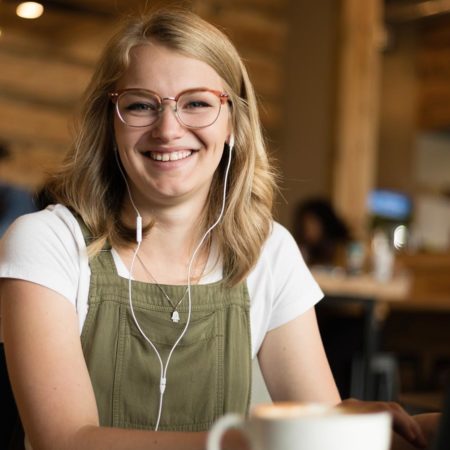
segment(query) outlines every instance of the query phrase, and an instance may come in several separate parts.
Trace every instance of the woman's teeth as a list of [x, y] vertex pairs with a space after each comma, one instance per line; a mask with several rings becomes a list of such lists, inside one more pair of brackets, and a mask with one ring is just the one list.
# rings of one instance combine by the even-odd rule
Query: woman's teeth
[[191, 155], [193, 151], [179, 151], [177, 152], [163, 152], [165, 153], [157, 152], [148, 152], [148, 156], [149, 155], [151, 159], [159, 161], [175, 161], [183, 159]]

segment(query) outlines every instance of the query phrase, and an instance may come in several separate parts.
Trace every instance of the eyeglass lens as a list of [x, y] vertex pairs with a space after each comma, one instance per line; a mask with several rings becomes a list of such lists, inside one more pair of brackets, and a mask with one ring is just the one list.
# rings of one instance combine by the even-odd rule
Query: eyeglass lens
[[[181, 95], [178, 99], [175, 113], [182, 124], [188, 127], [198, 128], [208, 126], [214, 123], [220, 113], [221, 103], [220, 99], [213, 93], [208, 91], [190, 91]], [[117, 106], [120, 117], [124, 123], [130, 126], [137, 127], [142, 127], [152, 125], [158, 118], [161, 111], [165, 106], [161, 106], [160, 100], [157, 96], [145, 91], [129, 91], [121, 94], [118, 99]]]

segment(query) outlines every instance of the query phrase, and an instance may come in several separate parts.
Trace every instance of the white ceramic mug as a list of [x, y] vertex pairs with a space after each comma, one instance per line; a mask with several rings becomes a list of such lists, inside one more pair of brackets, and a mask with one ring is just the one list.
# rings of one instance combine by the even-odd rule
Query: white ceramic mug
[[229, 414], [224, 416], [215, 423], [209, 432], [207, 450], [221, 450], [220, 444], [222, 436], [229, 428], [240, 429], [248, 441], [252, 450], [389, 450], [391, 438], [391, 418], [390, 413], [363, 406], [333, 407], [316, 404], [288, 403], [258, 404], [247, 419], [237, 414]]

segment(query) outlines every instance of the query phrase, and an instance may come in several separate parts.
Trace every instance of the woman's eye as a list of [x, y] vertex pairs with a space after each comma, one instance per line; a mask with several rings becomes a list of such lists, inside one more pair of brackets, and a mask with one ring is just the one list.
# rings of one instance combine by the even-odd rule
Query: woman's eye
[[184, 109], [193, 109], [204, 108], [211, 107], [209, 106], [211, 105], [204, 101], [190, 101], [183, 106]]
[[157, 105], [151, 104], [149, 103], [135, 102], [128, 105], [126, 109], [132, 111], [141, 111], [143, 112], [148, 111], [150, 112], [157, 111]]

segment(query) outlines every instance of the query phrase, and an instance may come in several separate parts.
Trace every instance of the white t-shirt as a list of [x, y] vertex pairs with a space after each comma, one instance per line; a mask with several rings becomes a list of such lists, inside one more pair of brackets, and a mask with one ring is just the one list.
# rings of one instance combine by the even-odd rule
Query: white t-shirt
[[[0, 241], [0, 278], [13, 278], [26, 280], [46, 287], [55, 291], [75, 306], [79, 319], [79, 328], [81, 332], [87, 312], [90, 280], [90, 271], [85, 242], [79, 224], [71, 212], [63, 205], [53, 205], [42, 211], [23, 216], [16, 220]], [[279, 224], [274, 221], [271, 233], [264, 245], [258, 262], [247, 278], [247, 286], [250, 298], [250, 312], [252, 351], [252, 358], [256, 355], [267, 332], [288, 322], [308, 310], [322, 298], [323, 294], [310, 273], [291, 234]], [[205, 270], [206, 275], [200, 280], [201, 284], [211, 283], [222, 279], [222, 268], [217, 266], [208, 267], [216, 257], [212, 254]], [[129, 271], [113, 248], [112, 252], [119, 276], [128, 278]]]

